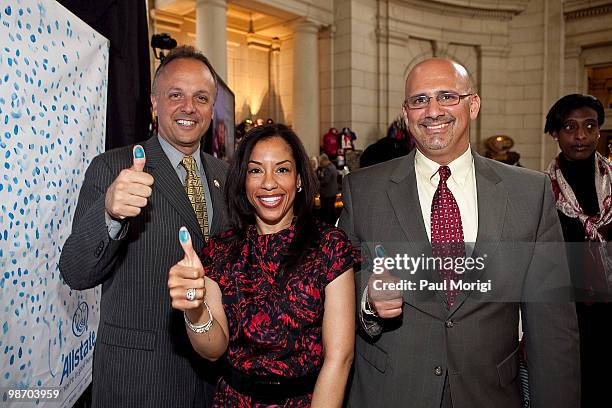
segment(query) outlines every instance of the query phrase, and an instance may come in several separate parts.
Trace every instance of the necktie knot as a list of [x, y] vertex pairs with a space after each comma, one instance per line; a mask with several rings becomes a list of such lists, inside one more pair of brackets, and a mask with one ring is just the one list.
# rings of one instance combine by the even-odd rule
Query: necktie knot
[[188, 173], [195, 173], [196, 169], [196, 164], [194, 158], [191, 156], [184, 156], [181, 161], [181, 163]]
[[449, 167], [450, 166], [441, 166], [438, 171], [440, 179], [440, 182], [446, 182], [451, 175], [451, 171]]

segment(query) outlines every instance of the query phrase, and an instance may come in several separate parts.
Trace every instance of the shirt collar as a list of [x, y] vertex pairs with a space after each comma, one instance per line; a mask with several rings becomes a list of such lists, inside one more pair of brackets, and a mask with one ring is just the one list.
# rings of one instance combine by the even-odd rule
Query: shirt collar
[[[464, 186], [468, 176], [469, 176], [473, 167], [473, 157], [470, 146], [468, 146], [467, 150], [460, 156], [448, 164], [451, 171], [451, 177], [459, 186]], [[425, 156], [417, 149], [415, 156], [415, 167], [418, 174], [423, 177], [426, 177], [432, 184], [437, 186], [439, 178], [438, 174], [439, 164]]]
[[[181, 162], [184, 156], [184, 154], [178, 150], [160, 135], [158, 134], [157, 136], [162, 149], [168, 158], [173, 168], [177, 168], [182, 165]], [[196, 163], [196, 169], [201, 173], [201, 158], [199, 152], [199, 144], [198, 147], [191, 155], [194, 159]]]

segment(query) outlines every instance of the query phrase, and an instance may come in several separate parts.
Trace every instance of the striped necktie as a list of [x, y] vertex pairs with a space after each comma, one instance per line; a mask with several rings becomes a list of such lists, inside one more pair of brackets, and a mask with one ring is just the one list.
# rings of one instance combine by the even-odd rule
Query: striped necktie
[[204, 189], [200, 178], [197, 172], [196, 165], [194, 158], [190, 156], [184, 156], [181, 162], [187, 173], [184, 184], [185, 190], [195, 212], [199, 224], [203, 233], [205, 240], [208, 240], [209, 234], [209, 227]]

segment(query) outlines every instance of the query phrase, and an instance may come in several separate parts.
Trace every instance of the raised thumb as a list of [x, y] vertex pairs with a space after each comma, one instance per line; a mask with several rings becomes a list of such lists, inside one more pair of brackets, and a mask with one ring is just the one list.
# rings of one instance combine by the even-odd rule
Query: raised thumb
[[179, 230], [179, 240], [183, 249], [185, 254], [185, 258], [188, 262], [190, 266], [196, 266], [200, 264], [199, 258], [192, 245], [192, 242], [190, 234], [186, 227], [182, 226]]
[[145, 165], [146, 159], [144, 150], [142, 146], [140, 145], [135, 145], [133, 149], [133, 169], [137, 171], [143, 171]]

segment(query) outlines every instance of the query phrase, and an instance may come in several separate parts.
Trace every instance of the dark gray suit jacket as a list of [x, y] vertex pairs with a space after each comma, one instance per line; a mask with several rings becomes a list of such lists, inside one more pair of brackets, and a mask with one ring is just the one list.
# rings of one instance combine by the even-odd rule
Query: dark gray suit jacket
[[[544, 174], [503, 164], [481, 157], [474, 152], [478, 205], [478, 234], [472, 257], [486, 256], [483, 271], [466, 273], [463, 280], [470, 282], [491, 280], [491, 291], [484, 293], [477, 290], [460, 292], [451, 311], [447, 310], [443, 291], [404, 291], [403, 315], [395, 319], [374, 319], [366, 334], [363, 329], [356, 340], [355, 368], [348, 399], [349, 407], [390, 407], [439, 408], [444, 393], [445, 402], [449, 396], [443, 385], [447, 374], [454, 408], [520, 408], [518, 377], [518, 326], [520, 309], [526, 338], [532, 403], [535, 408], [579, 407], [579, 349], [575, 309], [568, 296], [570, 283], [562, 242], [562, 236], [548, 178]], [[351, 174], [345, 179], [343, 190], [344, 208], [339, 225], [363, 251], [364, 263], [356, 278], [359, 298], [369, 276], [368, 267], [375, 244], [387, 245], [387, 257], [402, 252], [414, 257], [431, 256], [431, 247], [427, 237], [418, 197], [414, 164], [415, 153]], [[394, 274], [400, 278], [415, 281], [441, 282], [437, 272], [420, 270], [413, 275], [397, 269]]]
[[[100, 309], [100, 324], [95, 346], [93, 372], [93, 407], [181, 407], [204, 406], [203, 376], [211, 374], [211, 369], [192, 349], [186, 334], [181, 312], [172, 309], [167, 286], [168, 270], [185, 255], [178, 241], [178, 229], [184, 225], [190, 230], [196, 251], [201, 251], [204, 241], [196, 217], [182, 184], [163, 151], [156, 135], [143, 144], [146, 155], [145, 171], [153, 176], [152, 196], [140, 215], [130, 219], [127, 234], [122, 240], [110, 240], [104, 214], [105, 192], [121, 170], [132, 166], [132, 147], [119, 148], [97, 156], [88, 168], [80, 194], [71, 234], [64, 245], [60, 259], [61, 274], [71, 288], [81, 290], [103, 284]], [[211, 193], [214, 212], [211, 235], [217, 234], [227, 228], [223, 193], [227, 164], [202, 152], [202, 161]]]

